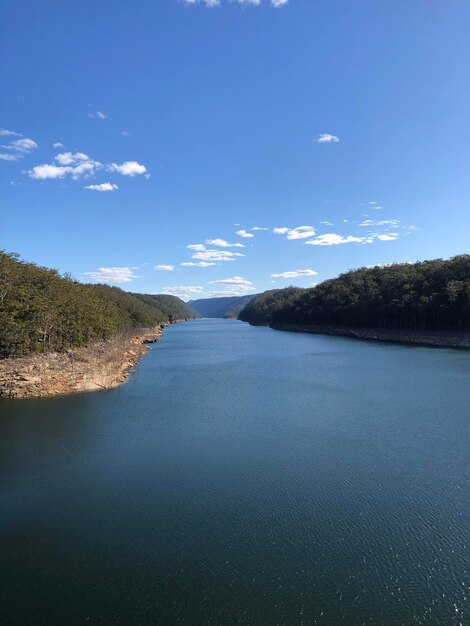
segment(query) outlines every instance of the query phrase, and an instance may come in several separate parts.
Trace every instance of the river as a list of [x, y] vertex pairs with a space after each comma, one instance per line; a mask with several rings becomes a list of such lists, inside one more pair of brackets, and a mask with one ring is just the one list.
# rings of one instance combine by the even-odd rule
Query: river
[[88, 624], [131, 625], [154, 624], [354, 625], [470, 624], [470, 352], [375, 343], [337, 337], [281, 332], [230, 321], [205, 319], [172, 326], [132, 372], [129, 382], [112, 391], [38, 400], [0, 401], [0, 605], [2, 624]]

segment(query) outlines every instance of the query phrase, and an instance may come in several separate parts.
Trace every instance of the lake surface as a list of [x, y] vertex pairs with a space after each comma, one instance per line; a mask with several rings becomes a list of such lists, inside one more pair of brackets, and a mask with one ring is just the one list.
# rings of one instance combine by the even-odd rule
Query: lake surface
[[355, 625], [470, 624], [470, 353], [356, 341], [345, 338], [280, 332], [224, 320], [200, 320], [167, 328], [162, 341], [152, 347], [125, 385], [112, 391], [59, 398], [0, 402], [0, 620], [2, 624], [95, 624], [130, 625], [157, 624]]

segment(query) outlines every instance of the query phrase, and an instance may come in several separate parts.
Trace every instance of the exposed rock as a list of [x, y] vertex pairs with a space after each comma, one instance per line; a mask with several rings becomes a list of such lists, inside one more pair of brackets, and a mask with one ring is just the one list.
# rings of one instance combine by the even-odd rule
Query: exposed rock
[[158, 341], [162, 334], [162, 327], [169, 324], [165, 324], [155, 328], [136, 331], [115, 337], [111, 340], [61, 353], [53, 353], [0, 360], [0, 397], [13, 398], [42, 397], [113, 388], [125, 381], [129, 371], [149, 349], [146, 344]]

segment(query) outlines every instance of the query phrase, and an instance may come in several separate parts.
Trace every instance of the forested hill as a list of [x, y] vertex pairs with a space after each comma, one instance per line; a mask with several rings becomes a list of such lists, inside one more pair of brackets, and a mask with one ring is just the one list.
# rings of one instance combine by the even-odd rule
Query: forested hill
[[56, 271], [22, 261], [17, 255], [0, 252], [0, 358], [28, 355], [36, 352], [62, 351], [110, 338], [119, 333], [131, 329], [152, 327], [164, 322], [199, 316], [183, 302], [173, 296], [148, 296], [127, 293], [118, 288], [101, 285], [82, 284], [67, 276], [62, 276]]
[[195, 300], [189, 302], [192, 308], [199, 312], [203, 317], [233, 319], [237, 319], [240, 312], [256, 295], [246, 295], [244, 296], [223, 297], [215, 298], [211, 298]]
[[145, 303], [153, 307], [157, 307], [165, 317], [165, 319], [171, 322], [181, 320], [195, 319], [201, 317], [200, 313], [176, 296], [165, 294], [143, 294], [133, 293], [132, 295], [138, 298]]
[[325, 281], [315, 288], [301, 289], [291, 288], [267, 292], [258, 296], [247, 305], [240, 314], [239, 319], [255, 324], [290, 324], [336, 326], [355, 328], [397, 329], [415, 331], [470, 331], [470, 255], [461, 255], [448, 260], [437, 260], [360, 269], [342, 274], [338, 278]]

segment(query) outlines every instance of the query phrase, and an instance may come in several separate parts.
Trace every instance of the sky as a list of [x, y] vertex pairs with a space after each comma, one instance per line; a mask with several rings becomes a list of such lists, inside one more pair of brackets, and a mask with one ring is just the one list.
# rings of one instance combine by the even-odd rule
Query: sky
[[2, 17], [0, 29], [0, 248], [87, 282], [106, 282], [130, 291], [174, 294], [187, 299], [225, 295], [242, 295], [292, 285], [308, 287], [356, 267], [439, 258], [468, 253], [470, 238], [470, 3], [466, 0], [287, 0], [68, 0], [0, 0]]

